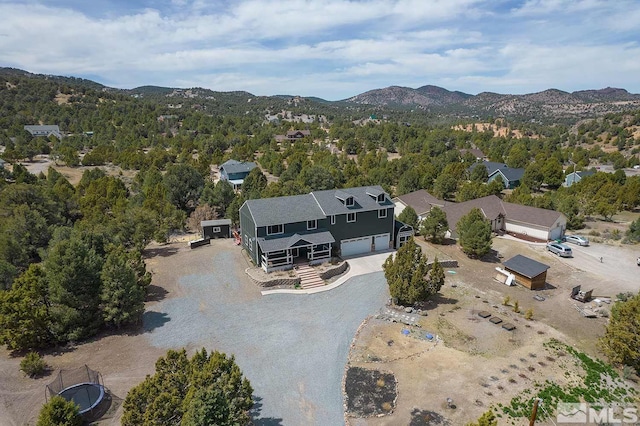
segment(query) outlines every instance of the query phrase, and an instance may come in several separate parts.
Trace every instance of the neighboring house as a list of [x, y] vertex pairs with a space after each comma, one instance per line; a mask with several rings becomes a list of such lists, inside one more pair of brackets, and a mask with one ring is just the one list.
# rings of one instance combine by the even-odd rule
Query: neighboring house
[[469, 172], [471, 172], [477, 167], [481, 165], [485, 165], [488, 175], [487, 183], [497, 179], [499, 175], [507, 189], [513, 189], [519, 185], [525, 170], [522, 168], [509, 168], [506, 164], [502, 163], [486, 161], [481, 161], [483, 162], [475, 163], [468, 168]]
[[28, 131], [32, 136], [37, 137], [48, 137], [52, 135], [59, 139], [63, 139], [58, 125], [25, 125], [24, 130]]
[[531, 290], [540, 290], [545, 288], [546, 282], [547, 270], [551, 267], [524, 256], [520, 255], [517, 255], [503, 263], [505, 270], [514, 274], [517, 282]]
[[311, 132], [308, 130], [291, 130], [286, 133], [286, 135], [275, 135], [275, 139], [277, 142], [290, 141], [295, 141], [306, 137], [311, 136]]
[[472, 149], [459, 149], [459, 152], [461, 156], [463, 156], [467, 153], [469, 153], [477, 159], [475, 160], [481, 161], [486, 160], [486, 157], [484, 153], [479, 149], [475, 148], [470, 148]]
[[209, 220], [201, 221], [202, 235], [204, 239], [229, 238], [231, 237], [231, 219], [218, 219], [216, 220]]
[[595, 174], [595, 170], [582, 170], [584, 171], [579, 171], [570, 173], [566, 176], [564, 181], [563, 186], [568, 187], [580, 181], [585, 177]]
[[224, 163], [219, 167], [221, 180], [226, 180], [230, 182], [235, 190], [239, 190], [245, 178], [257, 165], [253, 162], [241, 162], [231, 159]]
[[490, 222], [492, 231], [497, 233], [502, 232], [522, 234], [543, 241], [555, 240], [562, 237], [566, 228], [566, 218], [561, 212], [505, 202], [493, 194], [485, 197], [460, 203], [453, 203], [445, 205], [442, 209], [446, 214], [451, 236], [457, 238], [456, 226], [459, 220], [474, 208], [478, 208]]
[[420, 190], [406, 194], [396, 197], [392, 200], [395, 204], [394, 213], [397, 218], [407, 206], [412, 207], [418, 216], [418, 221], [422, 221], [428, 214], [432, 207], [436, 206], [442, 208], [447, 202], [438, 199], [424, 190]]
[[316, 263], [330, 259], [333, 253], [338, 253], [343, 257], [387, 250], [405, 241], [410, 228], [403, 224], [397, 227], [393, 213], [394, 205], [385, 191], [379, 186], [371, 186], [334, 190], [316, 191], [303, 195], [247, 200], [240, 209], [240, 219], [242, 244], [255, 264], [260, 266], [267, 272], [291, 267], [296, 261]]

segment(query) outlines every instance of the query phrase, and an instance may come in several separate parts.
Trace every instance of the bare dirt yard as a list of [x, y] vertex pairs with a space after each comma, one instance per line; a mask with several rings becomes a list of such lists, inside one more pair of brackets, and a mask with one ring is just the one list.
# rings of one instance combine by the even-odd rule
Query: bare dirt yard
[[[495, 253], [483, 261], [469, 259], [455, 244], [440, 246], [419, 242], [429, 258], [459, 260], [459, 267], [446, 270], [446, 284], [417, 328], [373, 318], [361, 329], [349, 359], [352, 366], [391, 372], [397, 381], [397, 404], [392, 414], [381, 417], [349, 418], [351, 426], [432, 425], [461, 425], [474, 420], [491, 407], [503, 416], [498, 424], [528, 424], [524, 418], [511, 419], [501, 411], [517, 395], [522, 395], [547, 380], [563, 385], [586, 375], [570, 355], [561, 363], [558, 357], [567, 353], [548, 348], [550, 340], [555, 339], [592, 357], [601, 357], [596, 344], [597, 338], [603, 334], [607, 318], [584, 318], [573, 305], [584, 305], [569, 298], [571, 287], [582, 284], [583, 289], [594, 289], [594, 297], [614, 297], [618, 292], [639, 290], [638, 267], [628, 262], [636, 253], [632, 246], [593, 244], [589, 247], [570, 246], [575, 250], [574, 258], [562, 259], [546, 251], [545, 245], [495, 238], [493, 245]], [[548, 287], [540, 291], [532, 291], [520, 286], [508, 287], [494, 279], [496, 267], [516, 254], [522, 254], [550, 266], [547, 278]], [[506, 322], [516, 326], [515, 330], [507, 331], [500, 326]], [[524, 315], [528, 309], [533, 309], [533, 320], [527, 320]], [[492, 315], [484, 320], [477, 314], [483, 310]], [[504, 322], [494, 325], [488, 319], [497, 317]], [[517, 299], [521, 313], [514, 312], [513, 305]], [[610, 310], [610, 305], [603, 303], [599, 309]], [[553, 424], [549, 418], [536, 424]], [[556, 402], [550, 407], [545, 407], [552, 415]], [[423, 337], [428, 333], [435, 337], [430, 341]], [[534, 300], [533, 295], [543, 296], [543, 301]], [[506, 295], [510, 300], [507, 306], [503, 304]], [[637, 386], [627, 380], [624, 386]]]

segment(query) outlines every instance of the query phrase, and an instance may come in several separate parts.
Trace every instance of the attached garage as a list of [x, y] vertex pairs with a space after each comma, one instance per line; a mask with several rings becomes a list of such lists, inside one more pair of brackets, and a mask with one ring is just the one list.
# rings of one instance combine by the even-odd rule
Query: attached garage
[[356, 238], [354, 239], [342, 240], [340, 245], [341, 255], [342, 257], [346, 257], [371, 252], [371, 247], [372, 239], [371, 235], [366, 237]]
[[385, 233], [387, 234], [383, 234], [377, 235], [373, 237], [374, 241], [374, 251], [381, 251], [388, 250], [390, 246], [390, 233]]

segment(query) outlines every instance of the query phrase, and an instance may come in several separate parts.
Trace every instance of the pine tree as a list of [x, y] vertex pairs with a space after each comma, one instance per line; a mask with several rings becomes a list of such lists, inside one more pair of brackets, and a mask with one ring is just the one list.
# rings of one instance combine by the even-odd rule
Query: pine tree
[[395, 256], [389, 256], [383, 265], [384, 272], [389, 286], [391, 296], [396, 299], [402, 304], [411, 305], [419, 301], [422, 301], [435, 294], [440, 289], [441, 285], [432, 285], [427, 278], [428, 270], [427, 258], [423, 255], [419, 246], [411, 239], [397, 251]]
[[490, 251], [492, 242], [491, 239], [491, 227], [489, 222], [478, 208], [474, 208], [466, 215], [461, 218], [457, 225], [457, 230], [459, 237], [459, 243], [466, 254], [470, 256], [480, 257], [486, 254]]

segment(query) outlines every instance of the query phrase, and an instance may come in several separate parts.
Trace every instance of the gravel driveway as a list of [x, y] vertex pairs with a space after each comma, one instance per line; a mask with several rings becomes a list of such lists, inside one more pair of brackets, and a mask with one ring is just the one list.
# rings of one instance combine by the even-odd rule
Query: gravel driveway
[[[358, 276], [332, 291], [309, 295], [272, 295], [265, 297], [256, 296], [255, 286], [236, 268], [228, 266], [241, 261], [238, 250], [212, 251], [211, 262], [196, 274], [183, 276], [180, 280], [181, 296], [168, 299], [153, 306], [154, 313], [145, 316], [145, 324], [151, 345], [163, 348], [215, 349], [234, 355], [240, 367], [255, 389], [254, 394], [258, 402], [254, 409], [256, 425], [337, 425], [344, 424], [341, 382], [350, 344], [359, 325], [366, 316], [377, 312], [388, 298], [388, 289], [383, 274], [379, 272]], [[154, 324], [156, 317], [162, 323]]]

